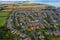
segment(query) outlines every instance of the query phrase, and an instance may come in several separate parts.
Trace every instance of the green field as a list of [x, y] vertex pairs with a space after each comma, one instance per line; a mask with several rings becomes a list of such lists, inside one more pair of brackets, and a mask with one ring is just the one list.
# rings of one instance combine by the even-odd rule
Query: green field
[[0, 16], [6, 16], [4, 17], [0, 17], [0, 26], [4, 26], [4, 25], [6, 22], [7, 17], [9, 14], [9, 12], [0, 12]]
[[4, 26], [4, 25], [6, 21], [6, 18], [8, 17], [0, 17], [0, 26]]
[[60, 36], [58, 36], [49, 35], [45, 36], [48, 40], [60, 40]]
[[0, 12], [0, 16], [8, 16], [9, 14], [9, 12]]
[[50, 40], [60, 40], [60, 36], [54, 37], [55, 36], [51, 36]]

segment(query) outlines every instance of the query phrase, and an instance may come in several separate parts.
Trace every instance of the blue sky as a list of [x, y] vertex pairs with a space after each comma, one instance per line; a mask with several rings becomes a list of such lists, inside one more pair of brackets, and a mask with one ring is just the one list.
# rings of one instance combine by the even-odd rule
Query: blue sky
[[0, 0], [1, 1], [28, 1], [39, 2], [45, 4], [51, 5], [55, 6], [60, 7], [60, 0]]

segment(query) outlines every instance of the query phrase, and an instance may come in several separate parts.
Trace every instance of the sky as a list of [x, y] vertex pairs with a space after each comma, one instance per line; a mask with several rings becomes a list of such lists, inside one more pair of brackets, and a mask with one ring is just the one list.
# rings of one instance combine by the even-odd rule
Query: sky
[[42, 2], [46, 1], [45, 2], [47, 1], [54, 2], [58, 1], [59, 3], [60, 0], [0, 0], [1, 1], [44, 1]]
[[55, 7], [60, 7], [60, 0], [0, 0], [1, 1], [28, 1], [37, 2], [50, 5], [57, 6]]

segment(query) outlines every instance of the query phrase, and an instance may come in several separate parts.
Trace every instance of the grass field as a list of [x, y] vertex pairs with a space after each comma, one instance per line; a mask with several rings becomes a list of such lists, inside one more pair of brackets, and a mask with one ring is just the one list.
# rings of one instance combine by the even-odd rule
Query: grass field
[[45, 37], [50, 40], [60, 40], [60, 36], [55, 36], [51, 35], [53, 36], [49, 35]]
[[50, 40], [60, 40], [60, 36], [54, 37], [55, 36], [51, 36]]
[[0, 26], [4, 26], [4, 25], [6, 21], [6, 18], [8, 17], [0, 17]]
[[8, 16], [9, 14], [9, 12], [0, 12], [0, 16]]
[[6, 16], [4, 17], [0, 17], [0, 26], [4, 26], [4, 25], [6, 22], [7, 17], [9, 14], [9, 12], [0, 12], [0, 16]]

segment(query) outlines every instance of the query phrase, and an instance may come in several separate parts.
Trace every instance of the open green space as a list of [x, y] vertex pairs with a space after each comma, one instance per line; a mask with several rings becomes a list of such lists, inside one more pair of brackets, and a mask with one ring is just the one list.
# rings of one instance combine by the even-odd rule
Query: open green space
[[9, 14], [9, 12], [0, 12], [0, 16], [8, 16]]
[[51, 36], [50, 40], [60, 40], [60, 36], [54, 37], [55, 36]]
[[4, 25], [6, 21], [6, 18], [8, 17], [0, 17], [0, 26], [4, 26]]
[[46, 39], [49, 40], [60, 40], [60, 36], [55, 36], [51, 35], [53, 36], [49, 35], [45, 35]]
[[[4, 26], [4, 25], [6, 22], [6, 20], [10, 12], [4, 12], [0, 11], [0, 26]], [[2, 16], [2, 17], [1, 18], [1, 16]], [[4, 16], [4, 17], [3, 18], [3, 16]]]

